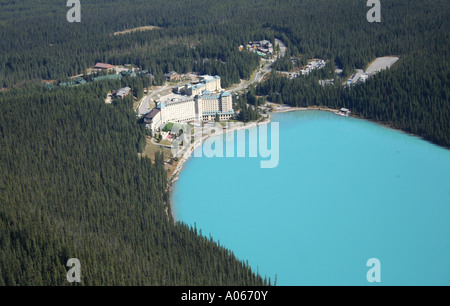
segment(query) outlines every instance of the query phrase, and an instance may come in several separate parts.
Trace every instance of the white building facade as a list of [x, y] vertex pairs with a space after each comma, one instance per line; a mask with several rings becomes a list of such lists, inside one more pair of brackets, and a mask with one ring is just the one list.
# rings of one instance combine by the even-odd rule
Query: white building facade
[[[235, 114], [233, 109], [232, 96], [229, 92], [221, 91], [220, 77], [216, 76], [201, 76], [198, 84], [192, 85], [186, 84], [183, 92], [189, 96], [178, 95], [170, 99], [156, 101], [156, 108], [149, 113], [144, 118], [144, 122], [154, 131], [169, 122], [173, 122], [212, 121], [218, 116], [220, 120], [228, 120]], [[211, 94], [212, 90], [217, 93]]]
[[182, 89], [181, 91], [190, 96], [202, 95], [206, 90], [207, 94], [213, 92], [219, 92], [222, 90], [221, 85], [221, 81], [219, 76], [215, 76], [203, 75], [205, 76], [200, 76], [199, 81], [199, 83], [195, 84], [186, 84]]

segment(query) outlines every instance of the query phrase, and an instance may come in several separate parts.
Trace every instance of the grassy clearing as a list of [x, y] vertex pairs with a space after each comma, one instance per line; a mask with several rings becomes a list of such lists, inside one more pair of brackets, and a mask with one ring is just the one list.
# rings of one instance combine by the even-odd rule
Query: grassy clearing
[[160, 147], [160, 146], [153, 144], [149, 138], [147, 138], [146, 141], [146, 146], [144, 151], [142, 155], [144, 157], [150, 158], [154, 163], [155, 159], [155, 153], [163, 152], [165, 161], [169, 160], [172, 156], [170, 149]]
[[114, 32], [114, 36], [118, 35], [127, 34], [135, 32], [142, 31], [157, 30], [162, 29], [161, 27], [153, 26], [141, 26], [143, 27], [139, 27], [122, 31]]

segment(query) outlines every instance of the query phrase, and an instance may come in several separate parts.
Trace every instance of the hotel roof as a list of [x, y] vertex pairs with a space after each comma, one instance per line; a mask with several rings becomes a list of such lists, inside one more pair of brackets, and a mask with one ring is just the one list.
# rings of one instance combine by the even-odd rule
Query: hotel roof
[[165, 97], [163, 97], [157, 101], [156, 100], [157, 106], [157, 108], [162, 108], [170, 106], [175, 104], [187, 102], [194, 101], [192, 97], [190, 96], [185, 96], [174, 94], [170, 95]]
[[149, 119], [153, 119], [160, 111], [160, 109], [156, 108], [153, 109], [148, 113], [145, 115], [145, 118]]
[[203, 83], [198, 83], [200, 84], [196, 84], [192, 86], [192, 89], [196, 89], [201, 88], [205, 86]]
[[92, 80], [97, 81], [110, 80], [115, 79], [121, 79], [122, 77], [122, 75], [120, 74], [111, 74], [109, 75], [105, 75], [92, 78], [94, 79]]

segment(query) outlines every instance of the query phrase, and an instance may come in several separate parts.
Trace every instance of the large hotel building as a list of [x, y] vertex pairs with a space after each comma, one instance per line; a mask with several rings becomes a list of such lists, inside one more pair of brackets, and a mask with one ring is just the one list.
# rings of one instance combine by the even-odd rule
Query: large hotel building
[[144, 121], [153, 131], [170, 122], [211, 121], [218, 115], [221, 120], [227, 120], [234, 115], [232, 101], [232, 97], [230, 93], [222, 90], [219, 76], [201, 76], [199, 83], [193, 85], [187, 84], [182, 87], [174, 89], [180, 94], [170, 96], [169, 98], [157, 100], [155, 108], [145, 115]]

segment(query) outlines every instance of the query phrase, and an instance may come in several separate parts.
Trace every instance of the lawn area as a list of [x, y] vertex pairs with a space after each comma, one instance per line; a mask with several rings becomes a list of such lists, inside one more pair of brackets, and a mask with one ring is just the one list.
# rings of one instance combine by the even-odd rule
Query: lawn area
[[152, 143], [150, 139], [148, 137], [146, 140], [146, 146], [143, 155], [144, 157], [148, 157], [149, 158], [154, 162], [155, 158], [155, 153], [159, 152], [163, 152], [164, 156], [164, 160], [166, 161], [172, 157], [171, 150], [166, 148], [163, 148]]
[[167, 132], [171, 131], [174, 124], [174, 123], [169, 122], [169, 123], [166, 124], [162, 130], [162, 131]]

